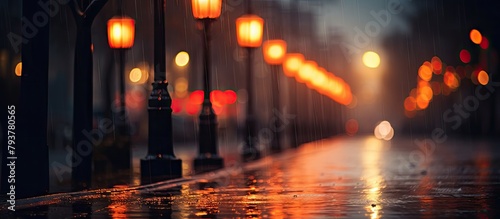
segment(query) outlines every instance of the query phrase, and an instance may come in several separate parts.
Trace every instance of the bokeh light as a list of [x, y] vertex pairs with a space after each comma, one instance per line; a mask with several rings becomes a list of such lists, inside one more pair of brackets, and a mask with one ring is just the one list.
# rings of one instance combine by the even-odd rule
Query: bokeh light
[[187, 94], [188, 85], [188, 81], [186, 78], [182, 77], [181, 77], [176, 80], [175, 81], [175, 85], [174, 87], [176, 96], [180, 97], [181, 98], [185, 97]]
[[470, 62], [471, 60], [471, 56], [468, 50], [464, 49], [462, 51], [461, 49], [460, 56], [460, 60], [464, 63], [466, 64]]
[[481, 48], [486, 50], [487, 48], [488, 50], [489, 44], [489, 40], [485, 37], [483, 36], [482, 40], [480, 44], [480, 46]]
[[374, 130], [374, 134], [377, 139], [382, 139], [387, 141], [391, 140], [394, 136], [394, 130], [390, 123], [387, 121], [382, 121], [376, 126]]
[[377, 68], [380, 64], [380, 57], [376, 52], [370, 51], [366, 51], [368, 52], [365, 52], [362, 58], [364, 65], [370, 68]]
[[194, 105], [199, 105], [203, 103], [204, 99], [204, 92], [201, 90], [197, 90], [192, 92], [191, 93], [189, 96], [189, 102]]
[[489, 77], [488, 73], [483, 70], [479, 71], [479, 72], [477, 76], [478, 83], [482, 85], [487, 85], [489, 81]]
[[16, 65], [15, 70], [15, 75], [20, 77], [21, 75], [22, 77], [22, 62], [20, 62]]
[[177, 66], [182, 67], [186, 66], [189, 62], [190, 58], [188, 53], [184, 51], [182, 51], [178, 53], [175, 58], [175, 62]]
[[470, 33], [470, 38], [472, 42], [479, 45], [480, 44], [481, 44], [483, 38], [481, 33], [476, 29], [472, 29]]
[[296, 80], [299, 82], [304, 83], [311, 81], [317, 70], [317, 63], [313, 61], [306, 61], [299, 69], [299, 70], [296, 76]]
[[418, 71], [418, 74], [421, 79], [425, 81], [430, 81], [432, 78], [433, 73], [431, 67], [428, 67], [430, 66], [424, 64], [424, 65], [421, 66]]
[[143, 73], [142, 72], [139, 68], [134, 68], [130, 71], [129, 76], [129, 78], [132, 83], [137, 83], [141, 81]]
[[226, 104], [234, 104], [237, 100], [237, 95], [235, 91], [231, 90], [227, 90], [223, 93], [225, 93], [226, 99]]
[[440, 58], [436, 56], [434, 56], [431, 61], [432, 68], [434, 73], [438, 75], [441, 74], [442, 70], [442, 62]]
[[287, 54], [285, 57], [285, 59], [283, 65], [283, 70], [285, 75], [289, 77], [293, 77], [296, 75], [300, 68], [303, 64], [305, 60], [305, 57], [301, 54], [295, 53], [293, 54]]
[[417, 105], [416, 104], [416, 99], [414, 97], [410, 96], [406, 98], [404, 102], [404, 106], [406, 111], [412, 111], [416, 110]]

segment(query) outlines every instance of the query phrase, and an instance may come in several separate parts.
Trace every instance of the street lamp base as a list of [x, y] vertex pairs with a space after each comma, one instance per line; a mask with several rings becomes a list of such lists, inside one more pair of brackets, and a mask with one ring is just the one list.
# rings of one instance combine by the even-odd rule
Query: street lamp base
[[224, 159], [218, 156], [211, 157], [199, 156], [194, 161], [194, 169], [196, 174], [208, 172], [220, 169], [224, 167]]
[[182, 177], [182, 160], [175, 158], [164, 158], [162, 159], [158, 158], [154, 158], [150, 159], [146, 158], [140, 160], [141, 166], [141, 184], [145, 184], [157, 182], [171, 179], [180, 178]]

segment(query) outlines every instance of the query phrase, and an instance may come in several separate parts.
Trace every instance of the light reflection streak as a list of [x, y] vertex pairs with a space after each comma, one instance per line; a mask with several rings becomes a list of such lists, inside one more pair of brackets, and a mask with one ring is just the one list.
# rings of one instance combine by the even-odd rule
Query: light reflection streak
[[363, 191], [365, 197], [369, 203], [365, 208], [367, 216], [368, 216], [372, 219], [378, 219], [382, 217], [382, 208], [381, 204], [382, 198], [382, 190], [385, 186], [384, 178], [382, 177], [380, 163], [382, 158], [382, 154], [384, 147], [383, 142], [379, 140], [372, 138], [368, 138], [365, 142], [363, 146], [362, 155], [362, 165], [363, 169], [362, 174], [362, 178], [365, 183], [366, 188]]

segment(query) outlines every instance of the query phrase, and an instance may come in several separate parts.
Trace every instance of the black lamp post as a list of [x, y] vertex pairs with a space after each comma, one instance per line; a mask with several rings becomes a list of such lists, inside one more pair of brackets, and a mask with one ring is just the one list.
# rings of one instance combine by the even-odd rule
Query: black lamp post
[[154, 0], [154, 59], [155, 69], [153, 87], [151, 94], [148, 101], [149, 124], [148, 137], [148, 153], [146, 157], [141, 160], [141, 179], [142, 183], [149, 183], [169, 179], [178, 178], [182, 177], [182, 161], [175, 157], [173, 149], [172, 128], [172, 111], [171, 107], [172, 101], [167, 89], [168, 83], [166, 79], [165, 24], [165, 0]]
[[129, 169], [131, 160], [130, 151], [130, 143], [131, 139], [128, 120], [126, 112], [125, 95], [125, 81], [124, 77], [125, 71], [125, 52], [132, 47], [134, 43], [135, 27], [135, 22], [132, 18], [126, 17], [121, 15], [121, 6], [120, 6], [119, 14], [122, 16], [118, 17], [113, 17], [108, 22], [108, 41], [109, 45], [112, 49], [116, 49], [119, 54], [119, 82], [120, 104], [120, 109], [118, 113], [117, 128], [118, 135], [117, 142], [117, 147], [114, 152], [118, 159], [120, 161], [114, 164], [119, 169]]
[[[280, 104], [279, 83], [279, 66], [283, 63], [286, 53], [287, 49], [287, 45], [285, 41], [281, 40], [269, 40], [263, 43], [263, 56], [265, 61], [269, 64], [271, 68], [272, 88], [273, 106], [275, 110], [281, 110]], [[274, 137], [271, 146], [271, 152], [274, 153], [282, 151], [281, 142], [281, 134], [283, 130], [279, 130], [283, 128], [281, 123], [279, 119], [273, 119], [274, 124], [270, 124], [273, 129], [274, 133]]]
[[211, 86], [210, 81], [211, 77], [210, 56], [210, 44], [211, 38], [209, 34], [209, 28], [212, 22], [216, 20], [221, 15], [222, 0], [192, 0], [192, 8], [193, 16], [203, 24], [202, 37], [204, 68], [203, 80], [204, 90], [204, 99], [201, 112], [199, 118], [199, 154], [194, 161], [194, 168], [197, 173], [210, 171], [222, 168], [224, 165], [224, 160], [218, 155], [217, 148], [218, 143], [217, 128], [217, 118], [214, 112], [210, 98]]
[[242, 155], [243, 161], [249, 161], [259, 159], [261, 155], [259, 150], [256, 148], [257, 138], [255, 116], [253, 110], [253, 103], [252, 99], [253, 91], [252, 75], [253, 59], [253, 50], [261, 46], [262, 42], [264, 20], [258, 16], [251, 14], [251, 0], [247, 0], [247, 14], [240, 17], [236, 20], [237, 38], [239, 46], [247, 49], [248, 56], [247, 71], [247, 91], [248, 95], [246, 124], [244, 133], [245, 143]]

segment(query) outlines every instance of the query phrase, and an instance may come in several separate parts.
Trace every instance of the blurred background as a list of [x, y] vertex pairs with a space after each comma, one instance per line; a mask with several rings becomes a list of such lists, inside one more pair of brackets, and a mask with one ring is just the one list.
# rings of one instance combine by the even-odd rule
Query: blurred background
[[[264, 18], [264, 40], [279, 38], [288, 42], [288, 53], [302, 53], [307, 59], [316, 62], [327, 71], [343, 79], [350, 87], [353, 97], [349, 104], [341, 104], [280, 72], [279, 81], [282, 112], [288, 112], [294, 107], [290, 100], [296, 99], [297, 138], [302, 143], [337, 135], [373, 135], [375, 127], [382, 121], [388, 121], [396, 136], [430, 135], [435, 128], [442, 128], [448, 136], [477, 137], [494, 137], [500, 134], [497, 91], [499, 31], [498, 1], [489, 0], [467, 1], [424, 0], [420, 1], [402, 0], [254, 0], [252, 12]], [[166, 7], [166, 48], [167, 78], [173, 99], [174, 121], [174, 140], [177, 145], [197, 144], [197, 125], [202, 93], [202, 49], [199, 27], [192, 15], [190, 0], [168, 0]], [[235, 20], [247, 11], [243, 0], [225, 0], [223, 4], [222, 15], [212, 28], [212, 74], [214, 107], [219, 119], [220, 142], [236, 142], [238, 129], [243, 127], [247, 97], [245, 86], [246, 50], [237, 45]], [[73, 63], [76, 28], [69, 7], [62, 5], [58, 13], [50, 18], [48, 144], [51, 149], [61, 149], [71, 143], [73, 95]], [[124, 13], [136, 20], [136, 39], [133, 47], [127, 51], [125, 69], [127, 110], [132, 127], [133, 145], [147, 146], [147, 103], [154, 71], [153, 64], [153, 5], [151, 0], [125, 0], [123, 4]], [[94, 66], [94, 113], [96, 121], [100, 118], [113, 118], [118, 96], [117, 56], [107, 43], [106, 23], [115, 13], [119, 5], [117, 0], [110, 0], [96, 18], [92, 27]], [[17, 104], [20, 90], [21, 53], [12, 46], [8, 33], [21, 34], [21, 1], [1, 0], [0, 45], [0, 94], [2, 105]], [[268, 127], [273, 116], [271, 70], [262, 58], [262, 52], [259, 48], [254, 59], [255, 108], [260, 129]], [[292, 97], [288, 89], [293, 85], [297, 85], [297, 93]], [[487, 98], [476, 99], [478, 86]], [[459, 110], [465, 104], [465, 113]]]

